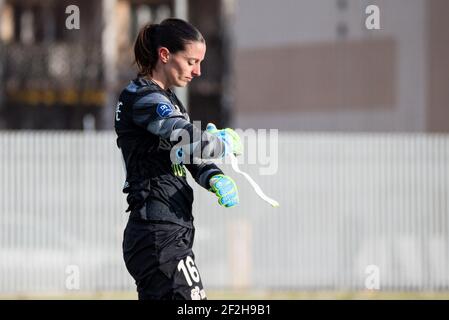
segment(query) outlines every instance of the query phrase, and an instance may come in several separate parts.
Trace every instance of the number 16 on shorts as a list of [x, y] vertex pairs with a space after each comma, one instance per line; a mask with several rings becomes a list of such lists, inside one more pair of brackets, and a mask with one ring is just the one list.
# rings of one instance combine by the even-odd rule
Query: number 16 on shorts
[[186, 258], [179, 261], [177, 268], [178, 272], [182, 272], [186, 281], [188, 286], [192, 288], [190, 294], [192, 300], [201, 300], [206, 298], [206, 294], [203, 288], [198, 270], [195, 265], [193, 258], [188, 255]]
[[189, 286], [193, 286], [193, 282], [198, 283], [200, 282], [200, 276], [198, 270], [195, 266], [193, 259], [189, 256], [188, 256], [184, 259], [179, 261], [178, 265], [177, 267], [178, 271], [182, 271], [185, 278]]

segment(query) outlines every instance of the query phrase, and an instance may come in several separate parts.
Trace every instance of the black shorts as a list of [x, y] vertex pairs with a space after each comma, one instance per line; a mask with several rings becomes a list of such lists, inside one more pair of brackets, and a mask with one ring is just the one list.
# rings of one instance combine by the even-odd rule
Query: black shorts
[[206, 296], [199, 273], [194, 261], [194, 255], [192, 249], [195, 230], [172, 223], [137, 220], [130, 219], [124, 232], [123, 247], [123, 253], [126, 266], [129, 272], [136, 282], [139, 300], [205, 300]]

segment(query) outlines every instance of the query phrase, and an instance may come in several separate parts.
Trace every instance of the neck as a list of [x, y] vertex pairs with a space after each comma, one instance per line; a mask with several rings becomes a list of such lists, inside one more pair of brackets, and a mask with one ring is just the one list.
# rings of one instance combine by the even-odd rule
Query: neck
[[145, 78], [155, 83], [164, 90], [166, 90], [170, 87], [166, 78], [164, 74], [155, 70], [154, 69], [151, 75], [147, 75]]

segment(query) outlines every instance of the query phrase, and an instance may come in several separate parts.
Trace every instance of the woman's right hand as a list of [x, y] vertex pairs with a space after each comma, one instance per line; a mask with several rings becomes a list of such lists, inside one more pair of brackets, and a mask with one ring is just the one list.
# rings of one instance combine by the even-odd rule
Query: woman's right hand
[[223, 156], [227, 156], [230, 152], [237, 156], [243, 154], [243, 145], [239, 136], [233, 129], [229, 128], [218, 130], [214, 123], [208, 123], [206, 129], [207, 132], [216, 136], [223, 141], [225, 146], [225, 150]]

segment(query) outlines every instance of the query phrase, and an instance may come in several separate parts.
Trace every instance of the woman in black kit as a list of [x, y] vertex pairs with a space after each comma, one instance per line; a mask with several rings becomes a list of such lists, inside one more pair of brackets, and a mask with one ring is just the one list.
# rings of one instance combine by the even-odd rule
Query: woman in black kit
[[208, 159], [222, 158], [229, 153], [242, 154], [242, 143], [233, 129], [218, 130], [213, 124], [208, 124], [206, 131], [202, 131], [191, 123], [185, 108], [172, 91], [172, 87], [184, 87], [195, 77], [201, 76], [200, 65], [204, 58], [206, 50], [205, 40], [197, 29], [186, 21], [170, 18], [158, 24], [148, 24], [140, 30], [134, 48], [136, 63], [139, 69], [138, 77], [129, 83], [120, 95], [115, 114], [115, 128], [117, 135], [117, 144], [122, 153], [126, 170], [126, 180], [123, 191], [127, 196], [129, 219], [124, 233], [123, 252], [126, 267], [136, 282], [139, 299], [207, 299], [192, 251], [194, 232], [192, 211], [193, 191], [187, 182], [185, 167], [189, 170], [196, 182], [206, 189], [216, 194], [219, 204], [225, 207], [233, 207], [239, 203], [236, 183]]

